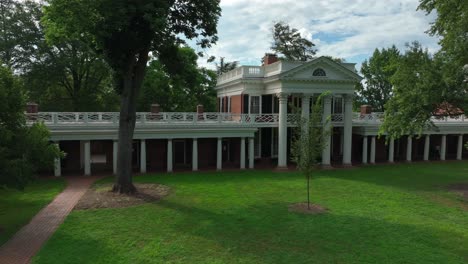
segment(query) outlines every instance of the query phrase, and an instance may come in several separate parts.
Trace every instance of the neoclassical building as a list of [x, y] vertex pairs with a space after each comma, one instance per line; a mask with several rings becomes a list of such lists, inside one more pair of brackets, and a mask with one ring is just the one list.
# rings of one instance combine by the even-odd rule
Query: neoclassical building
[[[150, 112], [137, 113], [137, 121], [134, 135], [133, 158], [134, 170], [140, 172], [186, 170], [237, 168], [271, 167], [286, 168], [290, 162], [290, 148], [294, 122], [293, 108], [300, 108], [303, 117], [309, 117], [314, 99], [324, 92], [329, 92], [323, 103], [323, 118], [330, 118], [331, 134], [322, 153], [322, 165], [327, 166], [350, 166], [360, 164], [403, 161], [407, 162], [454, 159], [459, 160], [468, 157], [468, 151], [463, 148], [463, 143], [468, 140], [464, 134], [468, 133], [468, 122], [463, 114], [456, 118], [438, 117], [432, 118], [439, 130], [426, 131], [422, 137], [405, 136], [397, 140], [390, 139], [386, 145], [385, 136], [377, 137], [383, 114], [373, 112], [369, 106], [362, 106], [359, 112], [353, 112], [353, 97], [355, 84], [361, 81], [353, 63], [338, 63], [326, 57], [319, 57], [307, 62], [281, 61], [268, 53], [263, 60], [263, 66], [242, 66], [219, 76], [216, 89], [218, 98], [218, 112], [210, 113], [202, 111], [204, 106], [200, 106], [192, 113], [161, 112], [158, 105], [153, 105]], [[28, 112], [29, 122], [44, 122], [51, 131], [51, 139], [67, 154], [63, 160], [56, 160], [54, 175], [59, 176], [68, 173], [89, 175], [95, 172], [116, 172], [117, 138], [119, 113], [60, 113], [38, 112], [37, 106], [29, 105]]]

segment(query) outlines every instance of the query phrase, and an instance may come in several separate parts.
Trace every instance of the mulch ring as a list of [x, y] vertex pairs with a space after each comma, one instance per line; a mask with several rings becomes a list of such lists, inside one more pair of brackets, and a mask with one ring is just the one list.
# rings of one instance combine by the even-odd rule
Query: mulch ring
[[308, 206], [306, 202], [302, 202], [304, 203], [300, 203], [290, 204], [288, 207], [288, 211], [298, 213], [306, 214], [310, 214], [314, 215], [327, 213], [330, 210], [317, 204], [310, 204], [310, 208], [308, 208]]
[[137, 190], [136, 194], [128, 195], [115, 193], [111, 192], [113, 184], [106, 184], [96, 185], [90, 188], [83, 196], [73, 210], [81, 210], [103, 208], [120, 208], [133, 206], [157, 201], [168, 195], [171, 189], [167, 186], [158, 184], [134, 184]]
[[453, 184], [448, 187], [450, 191], [454, 192], [460, 195], [464, 201], [468, 202], [468, 183], [456, 183], [458, 184]]

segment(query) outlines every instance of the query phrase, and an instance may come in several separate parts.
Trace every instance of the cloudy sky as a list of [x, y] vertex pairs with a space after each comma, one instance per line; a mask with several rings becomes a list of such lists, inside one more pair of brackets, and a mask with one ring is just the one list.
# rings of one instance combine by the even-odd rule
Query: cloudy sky
[[[301, 32], [302, 36], [312, 40], [316, 45], [318, 51], [317, 55], [327, 55], [344, 58], [349, 62], [354, 62], [358, 64], [358, 69], [362, 62], [371, 55], [375, 48], [389, 47], [394, 44], [403, 51], [406, 43], [416, 40], [420, 42], [432, 52], [438, 50], [437, 39], [425, 33], [430, 23], [435, 17], [434, 13], [428, 16], [422, 11], [416, 11], [419, 0], [283, 0], [221, 0], [222, 14], [218, 26], [219, 41], [215, 47], [205, 51], [210, 55], [225, 57], [227, 61], [239, 61], [243, 65], [259, 65], [261, 57], [268, 51], [272, 41], [271, 29], [275, 21], [284, 21]], [[200, 64], [207, 66], [206, 59], [200, 59]]]

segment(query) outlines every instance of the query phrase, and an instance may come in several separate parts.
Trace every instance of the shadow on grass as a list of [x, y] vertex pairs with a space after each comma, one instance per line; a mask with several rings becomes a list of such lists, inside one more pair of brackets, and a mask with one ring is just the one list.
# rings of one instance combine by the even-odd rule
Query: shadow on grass
[[[214, 262], [221, 263], [466, 263], [468, 260], [466, 235], [435, 228], [423, 228], [416, 223], [412, 225], [393, 223], [382, 219], [335, 214], [331, 212], [327, 214], [314, 216], [294, 214], [287, 211], [287, 204], [279, 203], [264, 204], [241, 208], [219, 208], [215, 210], [208, 210], [163, 199], [160, 203], [123, 210], [102, 210], [92, 211], [74, 216], [71, 222], [52, 239], [37, 259], [37, 263], [99, 263], [103, 262], [122, 263], [130, 261], [134, 263], [162, 263], [167, 262], [200, 263]], [[78, 230], [91, 214], [94, 218], [89, 221], [104, 221], [95, 229], [91, 229], [88, 222], [80, 234]], [[75, 229], [76, 234], [70, 237], [67, 231]]]

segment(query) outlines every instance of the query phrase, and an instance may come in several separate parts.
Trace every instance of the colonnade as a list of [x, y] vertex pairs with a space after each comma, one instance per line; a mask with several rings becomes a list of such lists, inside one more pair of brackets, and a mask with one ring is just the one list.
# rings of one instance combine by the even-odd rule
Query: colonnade
[[[248, 157], [248, 169], [254, 169], [254, 137], [241, 137], [240, 156], [240, 169], [246, 169], [246, 142], [248, 142], [248, 147], [247, 151]], [[83, 141], [84, 146], [83, 151], [84, 175], [88, 176], [91, 175], [91, 141]], [[147, 173], [147, 155], [146, 140], [141, 138], [140, 143], [140, 173]], [[199, 161], [198, 157], [199, 153], [198, 142], [198, 138], [193, 138], [192, 143], [192, 171], [198, 171], [199, 167]], [[173, 158], [174, 153], [173, 146], [173, 139], [167, 139], [167, 172], [173, 172], [174, 167]], [[217, 137], [217, 147], [216, 170], [222, 170], [222, 137]], [[117, 163], [118, 141], [114, 140], [113, 143], [113, 173], [117, 174]], [[55, 159], [54, 166], [54, 176], [62, 176], [61, 165], [61, 159]], [[56, 141], [55, 144], [58, 146], [60, 142]]]
[[[278, 156], [278, 168], [287, 168], [287, 103], [289, 94], [279, 93], [277, 96], [279, 100], [279, 111]], [[344, 127], [343, 148], [343, 166], [351, 166], [352, 150], [352, 137], [353, 99], [353, 95], [346, 94], [344, 96], [344, 106], [343, 123]], [[332, 96], [323, 96], [323, 115], [322, 119], [325, 126], [324, 131], [331, 129], [331, 120], [329, 120], [332, 113]], [[326, 167], [331, 165], [331, 134], [325, 138], [325, 147], [322, 153], [322, 165]], [[301, 114], [303, 118], [309, 119], [310, 113], [310, 101], [314, 94], [304, 94], [301, 99], [302, 109]], [[326, 122], [327, 119], [330, 122]]]
[[[376, 135], [370, 136], [364, 136], [362, 143], [362, 163], [365, 164], [369, 163], [373, 164], [375, 163], [376, 147]], [[446, 160], [447, 150], [447, 134], [442, 134], [439, 155], [439, 159], [443, 161]], [[413, 158], [413, 137], [408, 135], [406, 145], [406, 161], [411, 162]], [[424, 137], [424, 146], [423, 161], [429, 161], [430, 147], [430, 143], [431, 135], [427, 133]], [[388, 163], [394, 163], [395, 147], [395, 139], [389, 139], [388, 144]], [[463, 134], [458, 134], [457, 145], [456, 160], [462, 160], [463, 148]], [[368, 137], [372, 138], [371, 139], [370, 156], [368, 159]]]

